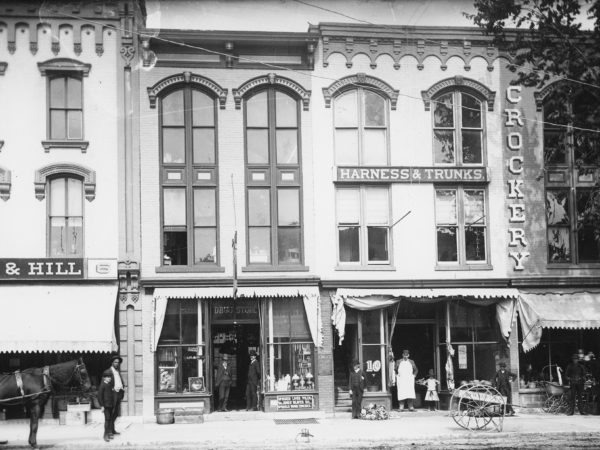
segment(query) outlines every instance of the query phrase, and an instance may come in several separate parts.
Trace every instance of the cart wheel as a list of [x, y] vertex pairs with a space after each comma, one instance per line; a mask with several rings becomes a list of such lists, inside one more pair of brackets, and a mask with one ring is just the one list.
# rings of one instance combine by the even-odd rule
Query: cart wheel
[[505, 401], [501, 394], [494, 388], [490, 386], [478, 385], [465, 385], [456, 390], [451, 399], [450, 406], [451, 414], [455, 422], [460, 426], [466, 429], [473, 430], [482, 430], [490, 426], [498, 431], [502, 430], [504, 417]]
[[555, 405], [554, 406], [555, 400], [553, 397], [548, 397], [546, 400], [542, 409], [545, 413], [554, 413]]

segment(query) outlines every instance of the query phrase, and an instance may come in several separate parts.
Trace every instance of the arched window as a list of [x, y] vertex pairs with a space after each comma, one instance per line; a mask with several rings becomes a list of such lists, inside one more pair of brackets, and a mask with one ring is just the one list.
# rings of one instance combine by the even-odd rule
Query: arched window
[[83, 257], [83, 238], [84, 222], [83, 203], [84, 191], [82, 178], [67, 175], [57, 175], [47, 180], [48, 214], [48, 257]]

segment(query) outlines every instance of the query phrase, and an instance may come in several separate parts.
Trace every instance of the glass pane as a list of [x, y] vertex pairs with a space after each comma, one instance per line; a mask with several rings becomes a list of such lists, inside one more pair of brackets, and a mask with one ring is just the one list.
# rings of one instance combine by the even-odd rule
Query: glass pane
[[376, 224], [377, 225], [389, 225], [389, 213], [388, 190], [387, 188], [365, 188], [365, 215], [366, 223], [370, 225]]
[[358, 129], [336, 129], [335, 135], [336, 163], [339, 165], [358, 165]]
[[385, 262], [389, 260], [388, 253], [388, 227], [368, 227], [368, 261], [374, 261]]
[[178, 90], [164, 97], [161, 102], [162, 106], [161, 112], [162, 114], [162, 125], [164, 126], [168, 125], [181, 126], [184, 124], [184, 101], [183, 90]]
[[277, 150], [277, 164], [298, 164], [297, 130], [276, 130]]
[[267, 164], [269, 161], [268, 130], [264, 129], [247, 129], [247, 158], [249, 164]]
[[[458, 342], [473, 341], [473, 320], [472, 307], [467, 305], [462, 302], [450, 302], [450, 328], [452, 341]], [[454, 360], [455, 366], [459, 365]]]
[[457, 262], [457, 227], [437, 227], [437, 239], [438, 261], [443, 262]]
[[69, 216], [83, 216], [82, 206], [83, 192], [83, 184], [81, 180], [73, 178], [68, 178], [68, 207], [67, 211]]
[[248, 189], [248, 222], [249, 226], [266, 225], [270, 225], [270, 189]]
[[185, 189], [163, 189], [163, 222], [165, 226], [169, 226], [186, 225]]
[[481, 143], [482, 136], [480, 131], [470, 131], [462, 130], [462, 155], [463, 163], [468, 164], [482, 164], [482, 141]]
[[194, 226], [216, 226], [216, 193], [214, 189], [194, 189]]
[[62, 110], [51, 110], [50, 113], [50, 139], [66, 139], [66, 111]]
[[163, 250], [163, 265], [187, 265], [187, 233], [184, 231], [165, 231], [163, 238], [164, 243]]
[[299, 227], [283, 228], [279, 227], [278, 230], [278, 258], [280, 264], [301, 264], [301, 242], [300, 229]]
[[67, 233], [66, 237], [67, 249], [67, 256], [77, 256], [83, 254], [83, 222], [81, 217], [76, 217], [74, 218], [69, 218], [67, 222]]
[[382, 373], [381, 366], [382, 368], [381, 353], [381, 346], [377, 345], [370, 345], [368, 346], [363, 346], [363, 367], [367, 389], [371, 391], [382, 391]]
[[67, 237], [66, 220], [61, 217], [55, 217], [50, 219], [50, 256], [57, 257], [66, 255], [67, 241]]
[[371, 129], [369, 130], [365, 129], [363, 136], [364, 141], [363, 156], [363, 164], [368, 165], [387, 165], [386, 135], [386, 129]]
[[454, 145], [454, 131], [446, 131], [434, 130], [434, 163], [450, 164], [455, 162]]
[[82, 85], [81, 80], [74, 78], [67, 78], [67, 108], [80, 109], [82, 108]]
[[380, 126], [382, 127], [386, 125], [385, 114], [385, 101], [383, 97], [370, 91], [364, 91], [365, 111], [365, 126]]
[[65, 202], [66, 198], [65, 196], [66, 182], [66, 178], [58, 178], [50, 180], [50, 216], [65, 216], [66, 214]]
[[195, 164], [215, 164], [215, 142], [214, 129], [210, 128], [206, 129], [193, 128], [193, 160]]
[[275, 92], [276, 106], [276, 127], [297, 127], [297, 101], [288, 95], [278, 91], [279, 92]]
[[347, 223], [352, 224], [358, 224], [360, 221], [360, 189], [338, 189], [336, 193], [337, 219], [338, 223], [343, 224]]
[[[182, 381], [182, 385], [181, 389], [184, 394], [191, 391], [194, 392], [201, 388], [202, 385], [197, 377], [199, 377], [199, 366], [197, 358], [197, 346], [192, 346], [190, 347], [184, 347], [181, 349], [182, 353], [182, 365], [181, 369]], [[190, 382], [192, 383], [192, 387], [190, 389]]]
[[214, 100], [206, 94], [196, 90], [192, 90], [192, 108], [193, 106], [192, 120], [193, 126], [203, 126], [210, 127], [214, 126], [214, 118], [215, 114], [214, 109]]
[[562, 262], [569, 262], [571, 261], [569, 229], [562, 227], [548, 227], [548, 255], [549, 261], [557, 263]]
[[299, 189], [278, 189], [278, 225], [282, 226], [289, 225], [300, 225]]
[[50, 80], [50, 108], [65, 108], [65, 78], [61, 77], [62, 78], [54, 78]]
[[[172, 342], [180, 343], [180, 320], [179, 315], [180, 307], [179, 300], [175, 301], [168, 301], [163, 324], [163, 328], [162, 328], [159, 342], [162, 343], [174, 343]], [[173, 354], [167, 355], [160, 351], [159, 358], [159, 364], [166, 362], [161, 356], [166, 357], [171, 361]]]
[[249, 228], [249, 263], [263, 263], [268, 264], [271, 262], [270, 227], [263, 228]]
[[163, 128], [163, 163], [185, 163], [185, 139], [184, 128]]
[[268, 127], [268, 114], [267, 91], [262, 91], [253, 96], [246, 101], [246, 117], [247, 127]]
[[482, 225], [486, 223], [485, 217], [484, 200], [484, 192], [480, 190], [464, 190], [464, 218], [465, 225], [477, 224]]
[[194, 231], [194, 264], [207, 263], [216, 263], [216, 247], [217, 243], [216, 236], [216, 228], [196, 228]]
[[290, 310], [289, 304], [292, 302], [282, 299], [282, 301], [276, 301], [278, 300], [272, 302], [273, 320], [273, 336], [277, 338], [288, 338], [291, 333]]
[[467, 261], [486, 261], [485, 231], [485, 227], [466, 227], [465, 232], [466, 257]]
[[360, 257], [359, 250], [359, 227], [338, 227], [339, 237], [339, 258], [340, 262], [359, 262]]
[[566, 134], [560, 131], [544, 129], [544, 158], [545, 164], [564, 164], [566, 161]]
[[577, 232], [577, 241], [579, 261], [582, 262], [596, 262], [600, 261], [600, 242], [597, 237], [594, 226], [589, 225], [580, 227]]
[[376, 310], [368, 311], [362, 311], [362, 340], [364, 344], [378, 344], [382, 343], [381, 332], [380, 328], [381, 326], [380, 310]]
[[335, 127], [358, 127], [357, 100], [357, 91], [350, 91], [334, 99], [335, 115]]
[[456, 191], [452, 190], [436, 190], [436, 224], [457, 224], [456, 194]]
[[570, 224], [569, 213], [569, 203], [568, 198], [569, 191], [565, 190], [566, 191], [546, 191], [546, 216], [548, 225]]
[[593, 191], [590, 189], [578, 189], [576, 194], [577, 216], [578, 225], [587, 224], [592, 224], [596, 219], [595, 215], [600, 209], [600, 191]]
[[434, 100], [434, 127], [454, 127], [453, 112], [453, 97], [451, 93], [440, 96]]
[[67, 111], [68, 129], [68, 139], [83, 139], [82, 129], [82, 125], [83, 116], [82, 111]]
[[166, 347], [157, 349], [157, 355], [158, 363], [157, 367], [158, 371], [157, 377], [158, 381], [158, 392], [175, 392], [177, 389], [177, 381], [179, 377], [178, 356], [179, 347]]
[[472, 128], [482, 128], [481, 117], [481, 102], [475, 98], [470, 95], [463, 93], [462, 96], [462, 126]]
[[600, 163], [599, 155], [600, 149], [600, 140], [596, 133], [592, 133], [579, 131], [574, 131], [574, 148], [575, 162], [576, 164], [599, 165]]

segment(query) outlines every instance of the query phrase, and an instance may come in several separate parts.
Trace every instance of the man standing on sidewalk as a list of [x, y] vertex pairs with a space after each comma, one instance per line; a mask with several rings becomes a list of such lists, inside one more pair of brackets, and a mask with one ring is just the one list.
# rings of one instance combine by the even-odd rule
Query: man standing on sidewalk
[[219, 400], [218, 411], [228, 411], [227, 406], [230, 391], [230, 387], [232, 383], [233, 377], [232, 379], [231, 369], [228, 363], [228, 355], [223, 353], [222, 358], [222, 362], [217, 372], [215, 384], [219, 391]]
[[565, 374], [566, 378], [569, 382], [570, 386], [570, 398], [571, 402], [569, 415], [574, 415], [575, 405], [576, 401], [581, 415], [587, 415], [583, 408], [583, 392], [586, 372], [584, 366], [579, 361], [579, 355], [576, 353], [572, 355], [572, 362], [567, 367]]
[[115, 429], [115, 421], [118, 416], [121, 401], [124, 396], [124, 386], [122, 378], [119, 371], [119, 367], [123, 360], [120, 356], [116, 355], [111, 358], [111, 367], [105, 370], [102, 375], [102, 380], [98, 392], [98, 400], [104, 411], [105, 422], [104, 429], [104, 440], [108, 442], [115, 435], [120, 434]]
[[261, 375], [261, 372], [259, 364], [257, 360], [257, 354], [254, 350], [250, 350], [250, 363], [248, 371], [247, 383], [246, 390], [246, 410], [258, 410], [257, 387], [258, 387]]
[[507, 401], [505, 405], [505, 412], [507, 415], [514, 416], [514, 411], [511, 404], [512, 400], [512, 394], [511, 379], [516, 378], [516, 375], [506, 370], [506, 362], [503, 361], [498, 364], [500, 368], [497, 372], [494, 379], [494, 385], [498, 390], [501, 395], [507, 397]]

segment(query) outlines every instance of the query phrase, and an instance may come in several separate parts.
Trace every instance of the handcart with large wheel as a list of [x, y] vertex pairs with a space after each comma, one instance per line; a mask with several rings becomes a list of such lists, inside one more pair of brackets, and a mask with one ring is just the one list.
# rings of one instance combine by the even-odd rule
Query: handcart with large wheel
[[498, 431], [502, 431], [505, 412], [505, 408], [507, 401], [506, 397], [502, 396], [499, 391], [490, 385], [481, 383], [464, 384], [455, 390], [450, 400], [450, 413], [456, 423], [462, 427], [473, 431], [478, 430], [483, 430], [489, 428]]

